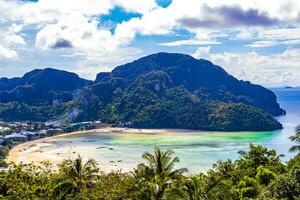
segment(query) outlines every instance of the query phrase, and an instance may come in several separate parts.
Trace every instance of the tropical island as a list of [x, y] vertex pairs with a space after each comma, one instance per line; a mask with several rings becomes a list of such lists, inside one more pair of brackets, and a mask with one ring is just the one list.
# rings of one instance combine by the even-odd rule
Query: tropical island
[[34, 70], [19, 78], [0, 78], [0, 119], [7, 121], [55, 121], [63, 124], [67, 123], [98, 120], [107, 123], [136, 128], [173, 128], [226, 131], [261, 131], [281, 129], [282, 125], [272, 117], [282, 115], [286, 112], [280, 107], [273, 92], [259, 85], [254, 85], [247, 81], [241, 81], [235, 78], [219, 67], [206, 60], [194, 58], [188, 55], [171, 53], [157, 53], [139, 59], [130, 63], [116, 67], [112, 72], [99, 73], [95, 81], [84, 80], [74, 73], [49, 68]]
[[271, 1], [265, 0], [227, 0], [221, 1], [205, 0], [0, 0], [0, 200], [300, 200], [300, 67], [300, 0]]

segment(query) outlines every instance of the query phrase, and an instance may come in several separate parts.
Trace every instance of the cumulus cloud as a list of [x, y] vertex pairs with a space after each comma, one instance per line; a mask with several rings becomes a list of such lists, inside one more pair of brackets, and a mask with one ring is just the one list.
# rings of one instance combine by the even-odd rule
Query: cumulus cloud
[[57, 23], [53, 24], [49, 24], [44, 27], [38, 32], [36, 36], [35, 45], [39, 48], [45, 49], [60, 48], [75, 48], [76, 50], [89, 51], [89, 50], [94, 51], [99, 50], [97, 51], [101, 52], [114, 49], [117, 46], [114, 42], [110, 31], [103, 29], [98, 29], [98, 24], [96, 20], [90, 20], [89, 18], [81, 16], [69, 16], [62, 19]]
[[278, 54], [264, 55], [259, 54], [255, 51], [248, 53], [232, 53], [228, 52], [220, 53], [212, 53], [210, 45], [209, 47], [199, 47], [192, 55], [196, 58], [201, 58], [210, 60], [216, 64], [222, 66], [227, 71], [240, 79], [247, 80], [256, 83], [262, 84], [266, 84], [279, 85], [283, 83], [288, 84], [300, 84], [298, 77], [300, 76], [300, 49], [290, 49]]
[[[10, 1], [4, 0], [0, 0], [1, 7], [3, 5], [12, 11], [8, 18], [8, 14], [0, 14], [0, 20], [3, 19], [3, 23], [8, 23], [11, 21], [17, 21], [26, 27], [30, 27], [35, 32], [36, 30], [35, 43], [36, 47], [44, 50], [51, 49], [73, 48], [77, 51], [80, 50], [88, 54], [97, 51], [99, 55], [104, 52], [111, 52], [129, 43], [135, 37], [135, 32], [130, 31], [126, 32], [126, 30], [132, 30], [132, 27], [126, 27], [122, 28], [122, 23], [114, 36], [111, 31], [100, 26], [101, 22], [99, 16], [107, 14], [115, 7], [119, 7], [126, 12], [130, 12], [144, 14], [150, 12], [158, 7], [155, 0], [145, 0], [141, 1], [129, 0], [77, 0], [73, 1], [65, 0], [40, 0], [36, 2], [12, 0]], [[25, 40], [19, 35], [15, 34], [11, 34], [6, 37], [5, 41], [12, 43], [25, 45]], [[2, 15], [7, 16], [2, 18]]]
[[[0, 0], [0, 41], [1, 59], [8, 59], [16, 58], [18, 49], [22, 46], [25, 52], [28, 48], [31, 52], [58, 55], [60, 51], [64, 59], [79, 59], [82, 66], [92, 65], [90, 72], [97, 66], [112, 66], [114, 61], [121, 57], [132, 58], [143, 53], [130, 46], [137, 36], [168, 35], [174, 35], [182, 30], [187, 34], [178, 40], [158, 44], [167, 47], [195, 45], [222, 45], [222, 39], [231, 40], [250, 40], [245, 48], [260, 48], [278, 45], [289, 45], [300, 44], [299, 18], [300, 20], [300, 1], [296, 0], [275, 1], [265, 0], [228, 0], [224, 1], [202, 0], [173, 0], [171, 4], [165, 8], [158, 6], [155, 0], [146, 0], [140, 1], [132, 0], [40, 0], [36, 2], [17, 0]], [[226, 66], [238, 66], [234, 68], [226, 67], [240, 77], [245, 77], [248, 71], [254, 76], [248, 74], [247, 78], [256, 82], [264, 82], [267, 76], [272, 81], [276, 74], [284, 80], [293, 80], [297, 59], [288, 57], [289, 52], [273, 55], [261, 55], [254, 52], [241, 54], [236, 54], [225, 52], [221, 54], [211, 54], [211, 47], [202, 47], [195, 52], [195, 56], [204, 55], [214, 61], [222, 63]], [[100, 16], [107, 15], [116, 7], [121, 8], [124, 12], [140, 14], [128, 20], [117, 24], [112, 28], [105, 27]], [[285, 68], [278, 68], [281, 61], [281, 66], [288, 66], [290, 73], [284, 73]], [[250, 59], [256, 59], [255, 63]]]
[[58, 19], [67, 16], [71, 14], [77, 13], [83, 16], [96, 16], [106, 14], [115, 7], [121, 7], [126, 11], [144, 14], [156, 8], [157, 6], [155, 0], [145, 0], [141, 1], [131, 0], [76, 0], [73, 1], [67, 0], [40, 0], [37, 2], [27, 2], [20, 5], [18, 9], [17, 17], [21, 19], [30, 24], [46, 22], [54, 22]]
[[0, 59], [10, 60], [18, 58], [18, 54], [15, 49], [17, 47], [19, 47], [25, 45], [26, 43], [23, 37], [19, 35], [20, 30], [21, 32], [22, 26], [22, 25], [13, 24], [11, 25], [5, 29], [0, 30]]
[[14, 12], [19, 6], [18, 1], [14, 0], [0, 0], [0, 23], [4, 23], [10, 20], [16, 20], [15, 12]]
[[23, 37], [19, 34], [23, 27], [23, 25], [13, 23], [8, 29], [7, 31], [3, 33], [4, 42], [9, 46], [20, 45], [25, 45], [26, 43]]
[[26, 44], [25, 40], [24, 39], [20, 34], [19, 32], [21, 31], [23, 26], [22, 25], [18, 25], [14, 23], [13, 24], [7, 27], [8, 26], [4, 26], [1, 30], [0, 28], [0, 43], [4, 45], [4, 46], [11, 47], [22, 46]]
[[179, 23], [184, 26], [192, 28], [204, 27], [217, 28], [224, 27], [245, 26], [270, 26], [278, 23], [278, 20], [268, 17], [266, 13], [261, 13], [255, 9], [243, 10], [239, 7], [222, 7], [214, 9], [208, 7], [204, 7], [203, 10], [206, 14], [206, 18], [199, 19], [197, 18], [183, 18], [179, 19]]
[[6, 48], [0, 44], [0, 58], [5, 59], [16, 59], [18, 56], [16, 51]]
[[73, 46], [71, 42], [67, 40], [63, 39], [59, 39], [61, 40], [57, 40], [56, 43], [51, 47], [55, 49], [58, 48], [72, 48]]
[[[61, 41], [68, 41], [71, 46], [84, 46], [85, 50], [87, 45], [78, 45], [79, 40], [78, 33], [75, 37], [68, 33], [69, 30], [77, 30], [72, 20], [79, 22], [77, 26], [81, 28], [81, 33], [85, 31], [91, 31], [90, 20], [97, 24], [93, 31], [94, 35], [84, 42], [91, 44], [90, 49], [95, 49], [95, 42], [101, 43], [108, 41], [109, 45], [105, 46], [116, 48], [120, 45], [124, 45], [129, 44], [138, 34], [145, 35], [154, 35], [171, 34], [176, 29], [185, 29], [197, 35], [201, 35], [211, 29], [221, 29], [219, 32], [224, 32], [222, 29], [233, 28], [239, 26], [270, 26], [286, 22], [298, 22], [299, 16], [300, 3], [296, 0], [276, 1], [271, 3], [267, 0], [255, 1], [251, 0], [239, 1], [241, 0], [220, 1], [202, 0], [204, 1], [192, 0], [173, 0], [171, 4], [166, 8], [159, 7], [154, 0], [145, 0], [141, 1], [131, 0], [76, 0], [71, 2], [68, 0], [41, 0], [34, 2], [11, 0], [11, 5], [5, 0], [0, 0], [8, 8], [15, 7], [14, 18], [20, 20], [25, 24], [37, 24], [41, 29], [37, 34], [36, 45], [45, 49], [54, 47]], [[143, 17], [137, 17], [116, 25], [116, 29], [113, 32], [99, 28], [98, 24], [101, 23], [97, 17], [101, 15], [108, 14], [114, 7], [120, 7], [128, 12], [140, 13]], [[217, 43], [212, 36], [209, 38], [205, 38], [201, 37], [180, 41], [174, 41], [174, 43], [167, 43], [162, 45], [173, 46], [193, 44], [210, 44]], [[104, 50], [104, 45], [98, 45], [97, 49]], [[70, 18], [72, 16], [67, 25], [64, 18]], [[20, 38], [14, 37], [13, 40], [21, 42]], [[66, 28], [65, 30], [60, 30], [63, 23]], [[244, 34], [239, 34], [238, 38], [246, 36]], [[254, 46], [264, 46], [260, 44], [249, 45]], [[50, 33], [45, 32], [49, 29]]]
[[248, 39], [254, 36], [254, 33], [243, 31], [253, 27], [267, 27], [272, 30], [274, 26], [279, 26], [284, 23], [299, 23], [299, 17], [300, 3], [294, 0], [282, 1], [276, 1], [271, 3], [266, 0], [257, 1], [249, 0], [241, 1], [237, 0], [223, 1], [217, 1], [205, 0], [201, 1], [195, 0], [175, 0], [166, 8], [157, 8], [145, 14], [140, 18], [132, 19], [117, 26], [117, 32], [120, 37], [125, 35], [128, 40], [134, 38], [137, 34], [146, 35], [153, 35], [170, 34], [177, 29], [185, 29], [197, 35], [202, 35], [201, 37], [195, 38], [190, 41], [174, 41], [173, 44], [188, 43], [196, 43], [194, 39], [201, 40], [214, 40], [215, 37], [212, 34], [209, 38], [203, 37], [203, 33], [214, 32], [219, 32], [219, 34], [231, 29], [235, 30], [238, 28], [241, 33], [237, 35], [236, 39], [247, 38]]

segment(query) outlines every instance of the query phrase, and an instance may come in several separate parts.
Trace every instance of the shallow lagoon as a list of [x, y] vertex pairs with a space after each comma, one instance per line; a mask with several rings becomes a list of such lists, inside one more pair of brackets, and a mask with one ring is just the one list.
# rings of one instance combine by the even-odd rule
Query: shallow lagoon
[[[300, 122], [300, 89], [273, 89], [277, 96], [280, 104], [287, 112], [287, 116], [278, 117], [278, 120], [284, 125], [284, 129], [279, 131], [263, 132], [216, 132], [196, 131], [174, 130], [169, 130], [163, 133], [124, 133], [120, 132], [108, 133], [88, 133], [80, 135], [71, 135], [50, 139], [48, 145], [41, 145], [38, 157], [46, 159], [52, 157], [50, 160], [60, 160], [67, 157], [72, 157], [79, 153], [84, 158], [93, 158], [97, 160], [99, 164], [103, 166], [104, 171], [121, 169], [125, 172], [132, 170], [138, 163], [142, 162], [141, 155], [146, 151], [153, 151], [154, 146], [158, 146], [164, 149], [173, 149], [181, 162], [179, 166], [188, 168], [189, 173], [193, 173], [211, 168], [213, 163], [219, 160], [235, 159], [239, 157], [238, 151], [243, 150], [247, 150], [250, 143], [263, 145], [269, 148], [276, 149], [279, 154], [285, 154], [285, 161], [293, 155], [288, 152], [288, 150], [292, 144], [288, 139], [289, 136], [294, 134], [295, 128]], [[30, 160], [37, 156], [36, 151], [32, 152], [36, 154], [24, 154], [23, 158]]]

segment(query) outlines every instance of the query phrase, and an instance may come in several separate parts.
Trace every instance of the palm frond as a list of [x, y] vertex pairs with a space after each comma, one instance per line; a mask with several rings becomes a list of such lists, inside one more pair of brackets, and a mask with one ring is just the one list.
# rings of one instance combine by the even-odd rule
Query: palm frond
[[52, 197], [55, 199], [64, 199], [64, 197], [71, 193], [74, 187], [74, 183], [69, 181], [65, 181], [65, 182], [60, 183], [53, 189], [52, 193]]
[[298, 152], [296, 151], [300, 152], [300, 145], [296, 145], [292, 146], [289, 150], [291, 152]]

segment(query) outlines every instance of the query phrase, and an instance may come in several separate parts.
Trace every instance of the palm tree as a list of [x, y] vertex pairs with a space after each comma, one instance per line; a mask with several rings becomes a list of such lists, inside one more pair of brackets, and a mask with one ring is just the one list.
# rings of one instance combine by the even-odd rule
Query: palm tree
[[204, 174], [198, 174], [200, 175], [194, 176], [183, 181], [182, 186], [177, 188], [173, 188], [171, 192], [170, 193], [170, 197], [174, 197], [176, 199], [178, 198], [184, 200], [205, 200], [209, 199], [205, 190], [206, 181], [203, 179], [206, 178], [202, 175]]
[[[235, 170], [235, 166], [233, 162], [229, 159], [229, 160], [225, 162], [224, 162], [220, 160], [216, 162], [218, 163], [213, 164], [213, 168], [225, 179], [225, 178], [229, 178], [230, 176], [230, 172], [234, 171]], [[238, 152], [238, 153], [242, 153], [240, 152], [242, 151]]]
[[188, 171], [186, 168], [182, 168], [174, 170], [173, 169], [176, 163], [180, 162], [179, 161], [178, 157], [173, 157], [174, 152], [170, 150], [163, 151], [158, 148], [155, 148], [154, 154], [147, 152], [143, 154], [142, 158], [146, 160], [148, 165], [140, 164], [135, 171], [133, 176], [138, 177], [143, 179], [149, 189], [147, 194], [149, 199], [161, 200], [165, 194], [167, 189], [177, 180], [181, 178], [183, 173]]
[[177, 157], [171, 158], [174, 154], [173, 150], [169, 150], [163, 151], [156, 147], [154, 153], [155, 154], [152, 154], [148, 152], [144, 153], [142, 157], [144, 159], [148, 162], [150, 169], [154, 170], [155, 175], [162, 176], [168, 175], [168, 177], [173, 178], [177, 178], [177, 177], [182, 175], [182, 173], [187, 172], [187, 168], [182, 168], [172, 171], [175, 165], [175, 164], [179, 162], [179, 158]]
[[290, 148], [291, 153], [292, 152], [296, 152], [296, 151], [300, 152], [300, 143], [299, 145], [300, 141], [300, 127], [299, 125], [296, 129], [296, 134], [294, 136], [290, 136], [289, 139], [294, 142], [299, 143], [295, 145]]
[[79, 154], [78, 157], [74, 160], [69, 159], [65, 160], [61, 163], [59, 167], [60, 177], [59, 182], [54, 188], [53, 193], [53, 197], [56, 199], [65, 199], [68, 194], [79, 192], [85, 187], [91, 184], [98, 179], [99, 170], [97, 167], [97, 163], [95, 160], [91, 159], [85, 163], [84, 164], [82, 159]]

